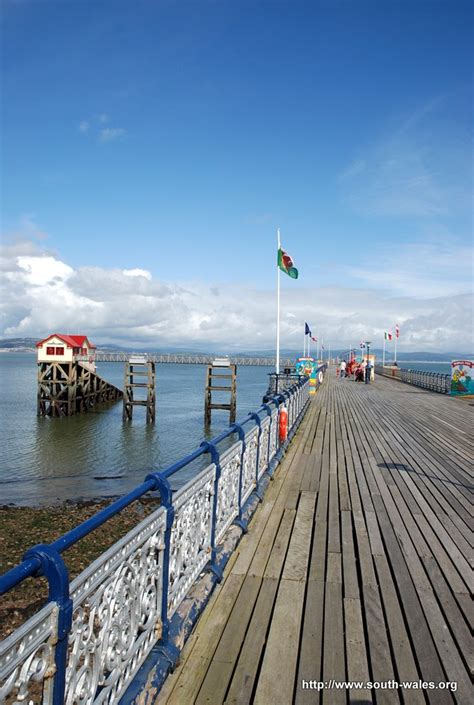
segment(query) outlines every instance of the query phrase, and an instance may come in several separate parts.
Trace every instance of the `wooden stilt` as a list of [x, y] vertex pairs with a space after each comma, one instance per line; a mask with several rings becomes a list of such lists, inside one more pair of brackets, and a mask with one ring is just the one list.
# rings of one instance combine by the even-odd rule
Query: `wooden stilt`
[[75, 362], [38, 362], [37, 412], [39, 416], [49, 416], [56, 417], [69, 416], [87, 411], [98, 403], [117, 400], [122, 397], [122, 391], [113, 385], [107, 382], [76, 360]]
[[[205, 392], [205, 400], [204, 411], [205, 425], [210, 427], [211, 421], [211, 413], [212, 409], [229, 410], [229, 424], [234, 423], [236, 418], [236, 365], [228, 363], [227, 361], [216, 359], [207, 369]], [[229, 403], [213, 403], [212, 396], [213, 391], [226, 391], [230, 392], [230, 399]], [[212, 384], [215, 379], [223, 379], [230, 380], [230, 386], [219, 384]]]
[[[155, 362], [149, 361], [145, 355], [136, 355], [129, 358], [125, 365], [124, 380], [123, 413], [123, 419], [127, 421], [132, 420], [134, 406], [146, 406], [146, 419], [147, 423], [154, 423], [156, 415], [156, 377]], [[146, 389], [146, 398], [135, 398], [134, 393], [134, 389]], [[142, 378], [146, 377], [146, 381], [135, 381], [136, 378]]]

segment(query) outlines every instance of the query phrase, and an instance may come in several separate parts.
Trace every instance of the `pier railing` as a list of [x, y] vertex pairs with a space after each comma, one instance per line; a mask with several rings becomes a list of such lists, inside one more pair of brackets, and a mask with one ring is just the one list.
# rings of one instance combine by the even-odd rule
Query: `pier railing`
[[[194, 452], [161, 472], [150, 472], [139, 486], [52, 543], [35, 546], [26, 552], [22, 563], [0, 577], [0, 594], [7, 592], [29, 577], [46, 576], [49, 588], [48, 603], [0, 644], [0, 703], [31, 702], [58, 705], [66, 703], [108, 704], [117, 703], [128, 688], [136, 688], [136, 674], [147, 658], [154, 662], [155, 684], [163, 679], [176, 662], [183, 642], [205, 601], [201, 600], [184, 618], [178, 613], [191, 588], [197, 591], [203, 580], [207, 579], [208, 593], [221, 577], [223, 568], [283, 453], [288, 442], [279, 440], [279, 420], [281, 409], [286, 405], [290, 440], [302, 418], [309, 402], [309, 381], [305, 377], [212, 440], [203, 442]], [[132, 503], [150, 492], [159, 492], [160, 506], [91, 564], [70, 583], [62, 553]], [[172, 491], [170, 479], [199, 459], [205, 467], [191, 480], [177, 491]]]
[[[169, 353], [162, 354], [156, 353], [148, 353], [146, 358], [150, 361], [162, 364], [197, 364], [208, 365], [212, 363], [217, 355], [193, 354]], [[238, 366], [270, 366], [275, 367], [275, 357], [270, 357], [229, 356], [229, 362]], [[99, 351], [94, 354], [94, 362], [127, 362], [129, 358], [134, 353], [124, 352], [105, 352]], [[294, 365], [294, 359], [288, 358], [283, 358], [279, 361], [282, 367], [288, 367]]]
[[375, 366], [375, 373], [397, 379], [402, 382], [440, 393], [449, 394], [451, 386], [451, 379], [450, 375], [441, 373], [425, 371], [389, 367]]

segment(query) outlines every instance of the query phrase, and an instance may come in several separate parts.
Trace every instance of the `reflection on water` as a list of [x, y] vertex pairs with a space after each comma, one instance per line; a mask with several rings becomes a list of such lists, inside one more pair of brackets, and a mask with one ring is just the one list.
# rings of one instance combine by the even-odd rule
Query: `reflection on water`
[[[141, 482], [149, 470], [161, 470], [195, 449], [206, 436], [203, 420], [205, 365], [157, 365], [157, 417], [155, 426], [145, 424], [145, 408], [135, 408], [132, 424], [122, 422], [122, 402], [65, 419], [40, 418], [36, 416], [36, 358], [34, 354], [0, 353], [0, 443], [2, 448], [0, 470], [0, 503], [35, 504], [122, 494]], [[242, 367], [238, 369], [237, 418], [241, 418], [259, 407], [267, 386], [267, 375], [271, 370], [265, 367]], [[100, 363], [98, 373], [117, 386], [123, 387], [123, 365], [119, 363]], [[209, 436], [215, 436], [228, 426], [227, 412], [214, 411]], [[180, 480], [184, 483], [189, 473], [180, 473]]]

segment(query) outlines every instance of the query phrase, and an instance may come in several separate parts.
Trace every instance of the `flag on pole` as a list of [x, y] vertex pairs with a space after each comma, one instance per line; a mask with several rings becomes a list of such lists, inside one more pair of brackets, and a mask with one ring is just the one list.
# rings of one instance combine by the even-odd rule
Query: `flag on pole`
[[311, 331], [307, 323], [305, 321], [305, 335], [312, 335]]
[[384, 339], [389, 341], [392, 340], [392, 333], [388, 331], [385, 331], [384, 334]]
[[367, 346], [364, 345], [366, 344], [362, 342], [360, 344], [360, 348], [363, 349]]
[[311, 340], [315, 342], [317, 342], [317, 337], [315, 337], [311, 336]]
[[293, 258], [280, 247], [278, 250], [278, 257], [277, 261], [279, 269], [294, 279], [298, 279], [298, 270], [294, 266]]
[[395, 332], [396, 338], [398, 338], [400, 333], [399, 325], [397, 323], [395, 327]]

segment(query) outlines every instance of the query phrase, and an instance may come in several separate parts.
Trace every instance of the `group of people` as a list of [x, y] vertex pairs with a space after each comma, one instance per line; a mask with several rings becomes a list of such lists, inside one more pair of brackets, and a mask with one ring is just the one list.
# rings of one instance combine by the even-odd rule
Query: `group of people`
[[364, 360], [358, 362], [353, 358], [347, 362], [342, 360], [339, 367], [336, 370], [336, 374], [341, 378], [354, 376], [355, 380], [359, 382], [364, 382], [366, 371], [366, 369], [370, 375], [370, 360], [367, 367], [367, 362]]

